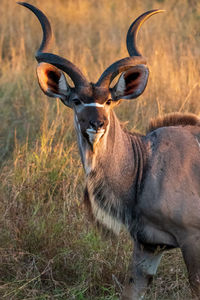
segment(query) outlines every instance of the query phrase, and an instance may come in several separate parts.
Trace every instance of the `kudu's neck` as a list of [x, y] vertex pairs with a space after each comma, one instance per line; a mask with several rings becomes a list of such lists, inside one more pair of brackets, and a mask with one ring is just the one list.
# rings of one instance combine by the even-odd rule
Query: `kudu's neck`
[[109, 127], [106, 133], [95, 147], [94, 151], [92, 151], [86, 140], [78, 134], [78, 143], [82, 161], [87, 178], [92, 171], [101, 173], [107, 181], [119, 195], [123, 193], [128, 195], [130, 190], [131, 195], [136, 192], [136, 188], [133, 186], [138, 184], [138, 179], [140, 182], [142, 176], [144, 160], [144, 147], [140, 136], [128, 133], [122, 128], [118, 119], [113, 111], [111, 110]]
[[92, 152], [89, 146], [82, 136], [78, 132], [78, 140], [80, 152], [86, 175], [86, 182], [87, 190], [90, 200], [90, 204], [95, 218], [104, 223], [108, 228], [112, 228], [117, 233], [119, 232], [122, 222], [130, 231], [134, 230], [135, 224], [135, 217], [137, 197], [142, 179], [145, 161], [145, 149], [141, 136], [131, 134], [122, 129], [121, 125], [114, 112], [111, 112], [110, 119], [110, 124], [105, 135], [102, 138], [97, 145], [94, 152]]

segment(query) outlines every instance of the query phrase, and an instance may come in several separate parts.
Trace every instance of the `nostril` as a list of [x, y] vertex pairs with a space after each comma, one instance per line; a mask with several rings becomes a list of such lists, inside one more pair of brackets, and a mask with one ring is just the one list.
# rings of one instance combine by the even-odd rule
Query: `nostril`
[[104, 121], [100, 121], [99, 126], [100, 128], [103, 127], [104, 123]]
[[93, 128], [95, 128], [96, 127], [95, 123], [97, 122], [93, 121], [90, 120], [89, 123], [92, 127]]
[[94, 129], [97, 131], [98, 129], [103, 127], [104, 123], [104, 121], [97, 120], [97, 121], [90, 120], [89, 123], [92, 127]]

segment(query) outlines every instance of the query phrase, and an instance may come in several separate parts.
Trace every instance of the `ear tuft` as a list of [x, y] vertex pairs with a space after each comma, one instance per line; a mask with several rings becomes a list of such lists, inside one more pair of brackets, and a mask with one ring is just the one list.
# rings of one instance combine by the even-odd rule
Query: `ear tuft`
[[43, 92], [47, 95], [51, 97], [60, 98], [65, 104], [69, 106], [67, 102], [69, 96], [71, 91], [71, 89], [67, 82], [63, 72], [56, 67], [50, 64], [46, 63], [40, 63], [37, 68], [37, 72], [38, 80], [40, 86]]
[[122, 73], [118, 81], [111, 91], [113, 99], [113, 100], [124, 99], [132, 99], [137, 97], [142, 94], [146, 86], [148, 79], [149, 72], [147, 67], [144, 65], [138, 65], [136, 66], [131, 68], [127, 71]]

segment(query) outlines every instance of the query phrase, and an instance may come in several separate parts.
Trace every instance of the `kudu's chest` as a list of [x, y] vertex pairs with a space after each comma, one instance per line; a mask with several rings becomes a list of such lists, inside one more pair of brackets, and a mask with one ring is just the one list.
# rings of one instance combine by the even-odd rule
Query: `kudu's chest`
[[118, 234], [121, 228], [122, 224], [122, 220], [121, 211], [122, 211], [120, 199], [117, 197], [110, 187], [105, 184], [105, 182], [101, 180], [97, 181], [93, 178], [94, 179], [89, 179], [87, 182], [87, 187], [88, 193], [91, 209], [92, 214], [94, 218], [109, 229], [111, 229], [116, 233]]
[[88, 199], [92, 214], [95, 219], [104, 225], [109, 229], [111, 229], [118, 234], [122, 226], [129, 227], [133, 222], [133, 214], [134, 206], [133, 206], [135, 194], [134, 183], [128, 175], [126, 179], [126, 184], [129, 188], [123, 186], [123, 180], [120, 182], [114, 182], [104, 174], [103, 170], [99, 169], [98, 172], [96, 170], [92, 171], [87, 177], [87, 181], [86, 185], [87, 187]]

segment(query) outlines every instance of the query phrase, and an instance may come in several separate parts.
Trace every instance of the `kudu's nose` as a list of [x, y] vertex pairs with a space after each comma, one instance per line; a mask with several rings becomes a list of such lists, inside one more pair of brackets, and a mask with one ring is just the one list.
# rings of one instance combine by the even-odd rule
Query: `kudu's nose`
[[94, 120], [90, 120], [89, 123], [91, 126], [91, 127], [97, 131], [101, 128], [103, 127], [104, 123], [104, 121], [98, 120], [92, 121]]

